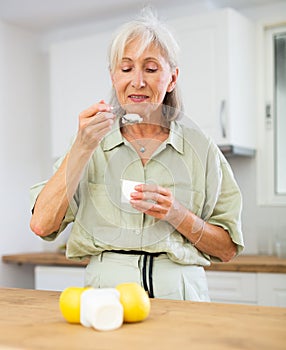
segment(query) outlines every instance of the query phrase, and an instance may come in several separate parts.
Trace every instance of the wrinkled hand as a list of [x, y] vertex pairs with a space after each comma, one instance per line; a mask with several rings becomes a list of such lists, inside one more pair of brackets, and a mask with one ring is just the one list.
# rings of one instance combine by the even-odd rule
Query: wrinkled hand
[[84, 149], [88, 151], [93, 151], [98, 145], [104, 136], [110, 131], [115, 119], [115, 114], [111, 113], [112, 107], [105, 103], [103, 100], [91, 106], [87, 109], [80, 113], [79, 118], [79, 124], [77, 137], [76, 139], [79, 146]]
[[130, 203], [132, 207], [139, 211], [159, 219], [167, 221], [175, 227], [178, 227], [187, 213], [188, 210], [176, 200], [170, 190], [160, 186], [152, 184], [143, 184], [135, 186], [136, 192], [131, 192], [131, 198]]

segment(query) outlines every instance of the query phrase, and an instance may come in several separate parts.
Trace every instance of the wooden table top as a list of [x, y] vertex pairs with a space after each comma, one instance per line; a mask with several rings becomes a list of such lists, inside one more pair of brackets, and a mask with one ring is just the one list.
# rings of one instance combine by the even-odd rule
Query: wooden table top
[[151, 299], [151, 312], [148, 319], [140, 323], [126, 324], [114, 331], [101, 332], [78, 325], [68, 324], [61, 315], [58, 306], [59, 292], [42, 291], [19, 289], [9, 289], [1, 288], [0, 293], [0, 349], [19, 349], [26, 350], [41, 349], [64, 350], [83, 349], [87, 350], [128, 349], [172, 349], [233, 350], [231, 349], [285, 350], [286, 338], [286, 308], [192, 302], [188, 301], [176, 301], [155, 299]]
[[[281, 259], [274, 256], [250, 255], [241, 255], [227, 263], [213, 262], [211, 266], [205, 268], [206, 270], [221, 271], [257, 272], [286, 273], [286, 259]], [[7, 263], [24, 264], [44, 265], [55, 266], [86, 266], [89, 260], [77, 261], [67, 260], [64, 253], [52, 252], [39, 252], [37, 253], [29, 253], [6, 255], [2, 257], [2, 261]]]

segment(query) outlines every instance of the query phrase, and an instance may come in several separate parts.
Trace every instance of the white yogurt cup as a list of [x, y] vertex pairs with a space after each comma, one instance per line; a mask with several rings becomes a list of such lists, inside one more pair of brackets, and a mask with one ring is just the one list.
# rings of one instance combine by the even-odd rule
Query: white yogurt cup
[[98, 289], [92, 288], [88, 289], [81, 294], [80, 317], [80, 322], [83, 326], [88, 327], [92, 327], [97, 330], [103, 331], [114, 330], [118, 328], [122, 325], [123, 321], [123, 308], [119, 300], [120, 294], [116, 289], [112, 288], [106, 288]]
[[129, 203], [131, 198], [131, 196], [130, 196], [132, 192], [136, 192], [135, 190], [135, 186], [138, 185], [142, 184], [142, 182], [133, 181], [122, 179], [121, 180], [121, 202], [124, 203]]

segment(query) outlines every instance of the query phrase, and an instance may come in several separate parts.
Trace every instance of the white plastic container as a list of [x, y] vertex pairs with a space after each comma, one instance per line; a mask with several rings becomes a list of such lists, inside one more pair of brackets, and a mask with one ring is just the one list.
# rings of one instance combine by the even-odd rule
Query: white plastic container
[[122, 325], [123, 321], [123, 308], [119, 300], [120, 294], [116, 289], [112, 288], [106, 288], [98, 289], [92, 288], [88, 289], [81, 294], [80, 317], [80, 321], [83, 326], [88, 327], [92, 327], [97, 330], [104, 331], [113, 330], [118, 328]]
[[121, 179], [121, 202], [124, 203], [129, 203], [131, 198], [131, 196], [130, 196], [132, 192], [135, 192], [135, 186], [138, 185], [142, 184], [142, 182], [138, 182], [129, 180]]

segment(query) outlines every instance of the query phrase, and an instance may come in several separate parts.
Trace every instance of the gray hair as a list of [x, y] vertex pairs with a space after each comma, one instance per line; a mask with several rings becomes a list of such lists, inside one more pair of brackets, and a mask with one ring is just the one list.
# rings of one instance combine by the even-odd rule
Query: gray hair
[[[148, 47], [152, 44], [159, 48], [169, 64], [172, 71], [174, 71], [178, 65], [178, 56], [179, 48], [177, 43], [169, 29], [161, 22], [158, 19], [150, 8], [144, 8], [138, 18], [125, 24], [116, 32], [109, 48], [109, 68], [111, 72], [114, 72], [116, 65], [123, 57], [126, 46], [136, 39], [139, 44], [137, 53], [139, 57], [144, 51]], [[177, 83], [175, 87], [171, 92], [166, 93], [163, 103], [163, 111], [165, 118], [169, 121], [177, 119], [182, 109], [182, 100]], [[112, 90], [110, 103], [118, 110], [124, 112], [120, 107], [114, 88]]]

